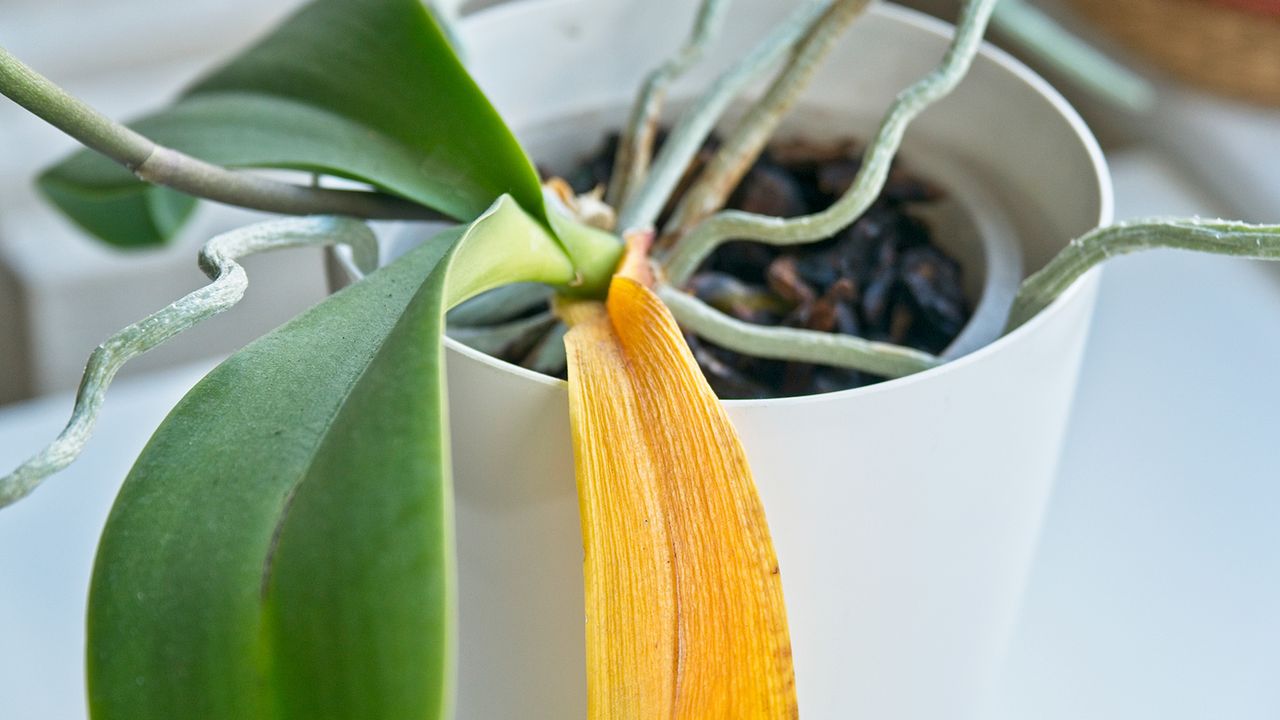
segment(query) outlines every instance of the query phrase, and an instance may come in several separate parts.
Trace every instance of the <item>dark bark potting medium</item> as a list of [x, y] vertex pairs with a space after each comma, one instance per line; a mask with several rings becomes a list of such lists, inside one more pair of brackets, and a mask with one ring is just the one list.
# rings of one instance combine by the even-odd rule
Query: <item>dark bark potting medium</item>
[[[754, 242], [729, 242], [713, 253], [691, 279], [686, 288], [709, 304], [738, 319], [758, 324], [843, 333], [939, 353], [961, 332], [972, 312], [964, 298], [960, 265], [934, 242], [934, 232], [946, 230], [932, 227], [915, 210], [944, 198], [944, 190], [895, 163], [880, 197], [855, 223], [833, 236], [814, 243], [782, 248]], [[817, 143], [800, 140], [774, 142], [754, 165], [729, 199], [726, 207], [788, 218], [820, 211], [838, 199], [851, 183], [860, 166], [861, 147], [853, 140]], [[883, 378], [843, 368], [756, 358], [723, 348], [690, 334], [686, 338], [711, 385], [721, 398], [769, 398], [823, 393], [877, 383]], [[614, 134], [565, 178], [579, 194], [609, 182], [617, 139]], [[558, 343], [559, 336], [533, 338], [526, 335], [493, 353], [505, 361], [530, 366], [545, 340]], [[695, 161], [675, 196], [680, 197], [715, 148], [712, 140]], [[671, 209], [670, 205], [656, 226], [662, 228]]]

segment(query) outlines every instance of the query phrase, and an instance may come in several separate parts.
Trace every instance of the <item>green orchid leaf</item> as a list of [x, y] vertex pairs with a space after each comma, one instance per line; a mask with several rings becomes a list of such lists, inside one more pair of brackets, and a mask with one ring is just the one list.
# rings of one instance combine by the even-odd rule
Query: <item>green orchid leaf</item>
[[455, 625], [452, 514], [442, 343], [445, 308], [512, 280], [565, 284], [574, 273], [554, 236], [506, 195], [468, 228], [428, 243], [233, 355], [196, 386], [171, 413], [140, 456], [113, 508], [100, 545], [90, 593], [88, 670], [91, 715], [98, 720], [266, 720], [333, 718], [441, 718], [450, 714]]
[[[39, 177], [39, 188], [48, 199], [81, 228], [113, 245], [124, 247], [150, 246], [164, 243], [178, 231], [189, 217], [196, 204], [195, 198], [168, 188], [139, 183], [130, 173], [99, 157], [82, 150], [61, 166], [71, 168], [69, 173], [49, 171]], [[105, 177], [109, 184], [91, 185], [84, 182], [85, 176], [75, 177], [75, 165], [89, 165], [88, 173]]]
[[[357, 180], [464, 220], [478, 216], [501, 194], [510, 194], [533, 216], [547, 222], [536, 171], [515, 138], [453, 52], [446, 37], [419, 0], [314, 0], [256, 45], [188, 89], [175, 105], [131, 125], [155, 141], [208, 161], [229, 167], [297, 169]], [[127, 170], [85, 149], [49, 169], [40, 178], [40, 188], [72, 220], [113, 245], [131, 246], [160, 244], [169, 238], [192, 210], [191, 198], [141, 183]]]

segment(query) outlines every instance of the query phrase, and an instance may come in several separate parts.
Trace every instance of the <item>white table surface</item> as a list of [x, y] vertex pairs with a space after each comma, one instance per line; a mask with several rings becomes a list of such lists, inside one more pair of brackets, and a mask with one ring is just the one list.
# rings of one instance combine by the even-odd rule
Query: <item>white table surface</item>
[[[1168, 253], [1116, 260], [1107, 270], [1058, 482], [995, 718], [1007, 719], [1188, 720], [1225, 717], [1240, 720], [1274, 720], [1280, 713], [1280, 486], [1276, 473], [1280, 458], [1280, 267]], [[207, 362], [125, 380], [112, 391], [97, 435], [79, 464], [0, 516], [0, 720], [84, 718], [82, 657], [84, 604], [94, 545], [113, 495], [131, 462], [170, 406], [213, 364]], [[1132, 155], [1115, 163], [1121, 214], [1213, 212], [1194, 187], [1149, 155]], [[0, 409], [0, 467], [8, 469], [52, 436], [65, 419], [70, 397], [57, 396]]]
[[[996, 716], [1002, 720], [1208, 720], [1276, 720], [1280, 713], [1280, 265], [1169, 252], [1116, 259], [1106, 268], [1061, 465]], [[1112, 160], [1121, 217], [1163, 214], [1218, 214], [1199, 189], [1153, 156], [1134, 155]]]

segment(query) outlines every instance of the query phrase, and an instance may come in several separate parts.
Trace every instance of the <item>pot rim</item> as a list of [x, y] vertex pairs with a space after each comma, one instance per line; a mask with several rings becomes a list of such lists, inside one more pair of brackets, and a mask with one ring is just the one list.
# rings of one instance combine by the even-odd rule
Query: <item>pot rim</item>
[[[990, 355], [1003, 352], [1062, 312], [1065, 306], [1097, 280], [1098, 274], [1096, 267], [1034, 317], [1012, 332], [970, 353], [920, 373], [867, 386], [816, 394], [764, 399], [721, 399], [722, 404], [738, 408], [790, 405], [838, 400], [875, 393], [888, 392], [959, 370], [971, 363], [981, 362]], [[984, 40], [978, 52], [1029, 86], [1066, 120], [1089, 159], [1100, 196], [1096, 227], [1111, 223], [1114, 212], [1113, 187], [1108, 165], [1096, 138], [1075, 109], [1049, 83], [1011, 55]], [[566, 382], [487, 355], [446, 336], [443, 343], [447, 349], [495, 369], [545, 386], [563, 388]], [[915, 10], [890, 4], [876, 3], [867, 10], [946, 40], [953, 34], [954, 25]], [[542, 7], [579, 0], [526, 0], [491, 6], [467, 16], [463, 31], [472, 21], [495, 15], [538, 12]]]

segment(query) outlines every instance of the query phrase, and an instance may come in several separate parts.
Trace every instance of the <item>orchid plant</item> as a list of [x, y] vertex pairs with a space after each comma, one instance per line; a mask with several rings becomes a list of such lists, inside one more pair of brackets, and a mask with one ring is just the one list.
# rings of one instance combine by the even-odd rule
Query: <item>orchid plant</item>
[[[88, 147], [42, 174], [39, 187], [71, 220], [113, 246], [164, 244], [181, 227], [198, 198], [287, 215], [213, 238], [199, 256], [212, 283], [112, 336], [92, 353], [70, 422], [58, 438], [0, 482], [0, 506], [17, 501], [75, 458], [88, 439], [108, 385], [124, 362], [238, 302], [248, 284], [241, 257], [298, 245], [346, 245], [365, 277], [227, 359], [188, 393], [154, 434], [123, 486], [101, 540], [88, 604], [88, 678], [94, 718], [433, 718], [450, 716], [455, 667], [455, 563], [443, 355], [447, 311], [496, 289], [549, 287], [569, 370], [568, 389], [585, 557], [587, 675], [590, 717], [793, 717], [798, 715], [780, 573], [742, 445], [684, 341], [686, 330], [743, 353], [850, 367], [891, 378], [928, 370], [942, 361], [929, 353], [848, 335], [741, 323], [684, 291], [682, 286], [711, 251], [730, 239], [783, 245], [815, 242], [854, 222], [879, 194], [908, 123], [963, 80], [997, 0], [965, 0], [950, 47], [937, 69], [901, 92], [883, 118], [849, 191], [823, 212], [786, 220], [723, 209], [729, 194], [765, 146], [817, 63], [869, 0], [805, 0], [681, 115], [655, 155], [657, 129], [669, 83], [697, 63], [729, 12], [730, 0], [702, 0], [689, 42], [647, 77], [621, 136], [614, 175], [602, 193], [576, 197], [561, 180], [541, 184], [532, 162], [458, 59], [445, 16], [413, 0], [313, 0], [257, 44], [187, 89], [173, 105], [126, 127], [101, 115], [0, 48], [0, 92]], [[1032, 317], [1094, 265], [1118, 253], [1168, 246], [1272, 260], [1280, 256], [1280, 227], [1194, 219], [1166, 219], [1101, 228], [1071, 242], [1056, 259], [1027, 279], [1009, 311], [1008, 332]], [[383, 268], [367, 219], [446, 220], [454, 225]], [[732, 101], [769, 72], [773, 79], [683, 193], [673, 198], [691, 161]], [[249, 168], [282, 169], [356, 181], [360, 190], [287, 182]], [[655, 228], [662, 207], [675, 203], [669, 223]]]

